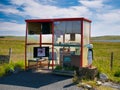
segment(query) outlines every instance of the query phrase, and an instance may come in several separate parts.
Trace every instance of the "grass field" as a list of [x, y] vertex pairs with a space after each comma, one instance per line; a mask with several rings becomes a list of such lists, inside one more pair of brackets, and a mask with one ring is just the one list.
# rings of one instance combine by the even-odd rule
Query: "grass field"
[[[113, 42], [115, 43], [109, 42], [92, 42], [94, 46], [94, 56], [93, 65], [97, 67], [98, 67], [99, 71], [103, 73], [107, 74], [110, 79], [116, 82], [120, 82], [120, 76], [119, 76], [120, 74], [120, 42], [117, 43]], [[12, 48], [12, 52], [11, 61], [13, 62], [24, 61], [24, 38], [22, 37], [4, 37], [0, 38], [0, 55], [4, 55], [8, 54], [9, 47], [10, 48]], [[113, 69], [111, 72], [110, 67], [110, 62], [111, 52], [115, 53], [114, 54]], [[117, 72], [119, 77], [116, 77], [113, 75]]]
[[24, 50], [25, 52], [24, 47], [25, 45], [23, 37], [3, 37], [5, 38], [0, 38], [0, 55], [8, 55], [9, 53], [9, 48], [13, 48], [12, 49], [11, 61], [15, 62], [23, 60], [22, 61], [24, 60]]
[[[94, 48], [94, 56], [93, 65], [99, 68], [98, 69], [98, 70], [103, 73], [107, 74], [111, 81], [112, 80], [116, 82], [120, 82], [120, 76], [119, 76], [120, 74], [120, 42], [115, 43], [114, 41], [114, 43], [110, 42], [93, 42]], [[112, 51], [113, 53], [113, 57], [114, 55], [113, 62], [113, 68], [111, 71], [110, 67], [111, 53]], [[116, 77], [114, 76], [115, 72], [116, 74], [117, 72], [119, 77]]]

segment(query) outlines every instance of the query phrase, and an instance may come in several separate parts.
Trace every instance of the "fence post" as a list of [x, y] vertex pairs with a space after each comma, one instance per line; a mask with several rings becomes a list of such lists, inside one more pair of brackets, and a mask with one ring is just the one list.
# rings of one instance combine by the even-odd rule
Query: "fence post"
[[12, 54], [12, 48], [9, 48], [9, 62]]
[[110, 65], [110, 70], [112, 70], [113, 66], [113, 54], [114, 56], [113, 52], [111, 52], [111, 56]]

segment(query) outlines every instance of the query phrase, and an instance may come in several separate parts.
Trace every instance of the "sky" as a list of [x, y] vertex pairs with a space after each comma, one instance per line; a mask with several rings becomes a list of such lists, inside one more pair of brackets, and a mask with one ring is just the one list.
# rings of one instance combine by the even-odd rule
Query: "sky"
[[4, 35], [15, 36], [25, 36], [25, 31], [26, 27], [25, 22], [26, 19], [39, 19], [58, 18], [73, 18], [84, 17], [88, 19], [92, 20], [91, 27], [91, 36], [96, 36], [115, 35], [120, 35], [120, 0], [0, 0], [0, 36], [6, 36]]

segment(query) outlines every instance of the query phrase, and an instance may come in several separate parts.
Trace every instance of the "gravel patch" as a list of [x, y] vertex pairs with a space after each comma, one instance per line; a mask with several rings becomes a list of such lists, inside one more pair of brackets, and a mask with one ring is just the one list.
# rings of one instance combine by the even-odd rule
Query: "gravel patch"
[[120, 84], [116, 84], [112, 82], [106, 82], [102, 84], [104, 85], [102, 86], [106, 86], [114, 88], [120, 90]]

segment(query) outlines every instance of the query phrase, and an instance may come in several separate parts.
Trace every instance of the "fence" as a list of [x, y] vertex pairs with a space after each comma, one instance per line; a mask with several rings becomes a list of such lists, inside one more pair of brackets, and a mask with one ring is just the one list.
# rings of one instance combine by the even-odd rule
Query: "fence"
[[12, 48], [9, 48], [9, 54], [7, 55], [0, 55], [0, 64], [7, 63], [11, 62], [10, 61], [10, 59], [12, 52]]

